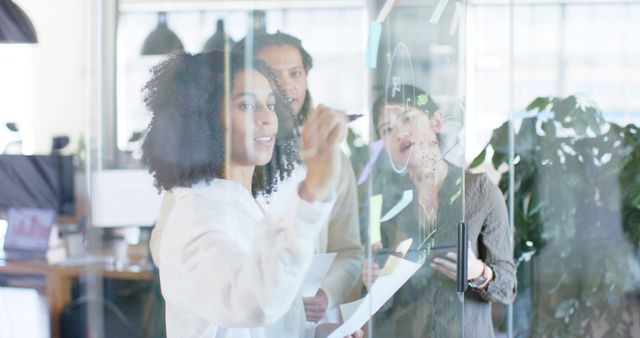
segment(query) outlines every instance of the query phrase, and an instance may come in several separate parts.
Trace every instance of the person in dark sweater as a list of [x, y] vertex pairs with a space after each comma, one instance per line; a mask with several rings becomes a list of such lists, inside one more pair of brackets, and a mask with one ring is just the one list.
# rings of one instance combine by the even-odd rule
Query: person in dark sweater
[[[397, 202], [404, 190], [413, 190], [413, 201], [398, 214], [381, 225], [382, 242], [372, 244], [375, 250], [382, 248], [394, 249], [401, 241], [411, 238], [413, 251], [426, 258], [426, 263], [394, 296], [374, 318], [374, 332], [388, 332], [400, 337], [460, 337], [463, 325], [465, 337], [494, 337], [491, 315], [491, 302], [512, 303], [516, 294], [516, 267], [513, 260], [512, 233], [508, 223], [507, 209], [502, 193], [484, 174], [472, 174], [444, 159], [450, 149], [442, 149], [440, 136], [444, 123], [443, 115], [438, 106], [424, 90], [408, 85], [393, 88], [374, 103], [373, 120], [378, 136], [384, 141], [388, 161], [380, 161], [373, 185], [374, 193], [382, 193], [384, 201]], [[458, 298], [455, 285], [456, 267], [455, 246], [457, 239], [457, 224], [464, 218], [469, 228], [468, 277], [470, 286], [464, 295], [464, 304]], [[369, 286], [380, 275], [380, 266], [368, 259], [363, 265], [361, 275], [365, 286]], [[450, 247], [452, 252], [435, 254], [437, 248]]]

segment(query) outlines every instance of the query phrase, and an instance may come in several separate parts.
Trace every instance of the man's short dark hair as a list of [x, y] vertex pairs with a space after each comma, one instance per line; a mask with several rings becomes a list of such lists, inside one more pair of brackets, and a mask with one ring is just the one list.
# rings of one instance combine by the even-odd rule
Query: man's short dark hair
[[[256, 57], [259, 52], [263, 49], [272, 46], [283, 46], [287, 45], [296, 48], [299, 52], [301, 56], [304, 69], [307, 73], [313, 66], [313, 60], [311, 56], [303, 46], [301, 40], [289, 34], [288, 34], [279, 31], [274, 34], [264, 33], [254, 35], [252, 39], [253, 57]], [[297, 120], [297, 124], [302, 124], [311, 108], [311, 103], [312, 101], [310, 93], [308, 89], [305, 94], [305, 99], [299, 112], [293, 112]], [[238, 53], [244, 55], [246, 47], [247, 38], [243, 38], [234, 48], [234, 53]], [[280, 91], [282, 91], [276, 78], [274, 80]]]
[[[287, 45], [296, 48], [300, 53], [302, 60], [304, 69], [308, 72], [313, 66], [313, 60], [311, 56], [302, 45], [301, 40], [291, 35], [279, 31], [274, 34], [266, 33], [257, 34], [253, 36], [252, 45], [254, 56], [261, 50], [264, 48], [272, 46], [283, 46]], [[246, 37], [240, 41], [238, 43], [234, 48], [236, 52], [244, 52], [246, 45]]]

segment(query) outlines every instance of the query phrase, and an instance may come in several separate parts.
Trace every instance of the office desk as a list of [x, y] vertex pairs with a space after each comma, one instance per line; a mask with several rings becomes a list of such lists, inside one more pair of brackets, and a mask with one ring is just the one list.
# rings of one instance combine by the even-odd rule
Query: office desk
[[39, 276], [44, 277], [44, 292], [47, 298], [48, 304], [51, 335], [52, 338], [60, 338], [61, 334], [60, 321], [60, 317], [65, 306], [69, 304], [71, 300], [71, 290], [74, 280], [83, 275], [92, 276], [98, 276], [108, 279], [133, 280], [141, 281], [145, 280], [149, 281], [155, 278], [152, 271], [133, 267], [127, 267], [117, 268], [111, 265], [96, 263], [67, 266], [52, 262], [44, 260], [18, 261], [6, 261], [0, 260], [0, 275], [31, 276]]

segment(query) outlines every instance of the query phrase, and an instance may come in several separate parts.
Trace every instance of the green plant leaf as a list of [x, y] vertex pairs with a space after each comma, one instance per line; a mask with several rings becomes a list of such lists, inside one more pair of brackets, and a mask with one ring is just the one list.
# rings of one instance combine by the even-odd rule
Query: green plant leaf
[[607, 303], [612, 307], [617, 307], [620, 305], [620, 301], [621, 295], [617, 292], [611, 291], [607, 291], [606, 293]]
[[586, 135], [586, 131], [588, 126], [587, 122], [583, 119], [579, 118], [573, 120], [573, 124], [572, 126], [574, 130], [579, 137], [583, 137]]
[[528, 205], [527, 216], [530, 217], [534, 216], [537, 213], [545, 206], [545, 203], [539, 197], [539, 193], [535, 190], [533, 191], [532, 191]]
[[[538, 251], [534, 259], [544, 260], [547, 279], [543, 275], [519, 284], [554, 291], [540, 293], [535, 300], [536, 321], [531, 330], [533, 336], [588, 336], [599, 322], [606, 322], [621, 337], [631, 325], [621, 319], [626, 291], [640, 286], [624, 257], [635, 252], [622, 244], [628, 241], [637, 247], [640, 241], [640, 128], [630, 125], [623, 127], [606, 121], [596, 105], [585, 105], [575, 96], [537, 98], [526, 107], [528, 111], [552, 110], [553, 119], [548, 119], [546, 114], [538, 114], [524, 119], [514, 138], [516, 151], [519, 161], [514, 167], [515, 179], [513, 186], [509, 186], [509, 175], [501, 175], [499, 186], [503, 193], [514, 188], [514, 229], [516, 258], [533, 247]], [[491, 161], [496, 168], [508, 160], [509, 146], [508, 122], [493, 131], [490, 143], [494, 152]], [[476, 166], [487, 158], [487, 147], [471, 163]], [[621, 222], [624, 233], [618, 231]]]
[[574, 297], [570, 299], [562, 301], [559, 305], [558, 305], [554, 314], [554, 318], [559, 319], [561, 319], [569, 316], [574, 313], [576, 306], [577, 308], [577, 301]]
[[631, 241], [634, 243], [638, 243], [640, 240], [640, 210], [635, 208], [625, 207], [623, 213], [623, 224], [625, 233], [629, 236]]
[[349, 148], [354, 148], [355, 146], [354, 141], [355, 143], [356, 136], [353, 130], [349, 127], [347, 131], [347, 134], [346, 141]]
[[548, 141], [549, 141], [553, 142], [556, 138], [556, 128], [555, 124], [553, 120], [549, 120], [541, 124], [541, 128], [544, 132], [545, 133], [544, 138]]
[[515, 152], [521, 156], [527, 156], [534, 148], [537, 144], [536, 119], [534, 118], [524, 118], [518, 132], [515, 138]]
[[497, 152], [508, 153], [509, 149], [509, 122], [507, 121], [500, 126], [494, 130], [491, 138], [490, 143], [493, 149]]
[[492, 163], [494, 167], [494, 168], [498, 169], [499, 168], [501, 164], [506, 163], [508, 159], [508, 154], [496, 151], [495, 151], [492, 158]]
[[601, 114], [596, 108], [592, 107], [588, 107], [584, 110], [585, 118], [585, 119], [590, 129], [597, 135], [601, 135], [602, 131], [600, 125], [602, 124], [603, 120], [601, 116]]
[[486, 155], [486, 147], [485, 147], [480, 154], [475, 157], [469, 166], [469, 169], [475, 168], [484, 162]]
[[549, 97], [538, 97], [532, 101], [526, 108], [527, 111], [531, 111], [535, 109], [539, 110], [537, 111], [542, 111], [546, 109], [546, 108], [550, 103], [551, 102]]
[[566, 118], [569, 117], [573, 110], [575, 110], [577, 105], [577, 98], [573, 95], [563, 99], [561, 98], [554, 98], [552, 101], [554, 106], [550, 109], [555, 113], [555, 119], [560, 122], [564, 123]]

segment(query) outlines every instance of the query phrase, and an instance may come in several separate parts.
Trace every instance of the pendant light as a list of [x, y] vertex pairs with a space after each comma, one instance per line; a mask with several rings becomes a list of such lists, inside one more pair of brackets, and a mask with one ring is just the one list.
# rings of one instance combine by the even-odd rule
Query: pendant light
[[0, 43], [36, 43], [38, 42], [36, 33], [33, 25], [27, 15], [11, 0], [0, 0]]
[[216, 30], [214, 34], [207, 40], [203, 48], [203, 52], [210, 52], [216, 50], [221, 51], [225, 51], [225, 43], [228, 43], [229, 49], [233, 49], [234, 42], [226, 33], [224, 27], [224, 23], [222, 19], [218, 19], [216, 25]]
[[162, 55], [170, 53], [177, 50], [183, 50], [184, 48], [182, 43], [175, 33], [168, 28], [166, 16], [166, 12], [158, 12], [158, 25], [147, 37], [144, 42], [141, 52], [142, 55]]
[[253, 35], [257, 35], [266, 34], [266, 12], [263, 10], [254, 10], [251, 14]]

